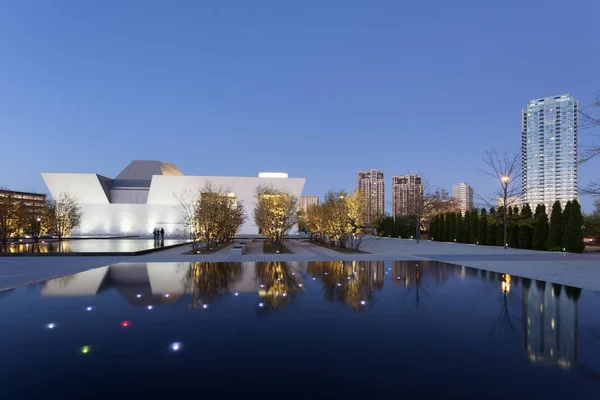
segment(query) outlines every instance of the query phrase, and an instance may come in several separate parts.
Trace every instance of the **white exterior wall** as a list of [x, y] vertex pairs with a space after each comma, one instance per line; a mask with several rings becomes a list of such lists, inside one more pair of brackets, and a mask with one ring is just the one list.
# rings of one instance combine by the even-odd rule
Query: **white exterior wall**
[[239, 233], [244, 234], [257, 234], [258, 230], [252, 218], [252, 212], [256, 203], [254, 191], [257, 186], [263, 184], [270, 184], [275, 188], [285, 190], [299, 198], [305, 182], [305, 178], [281, 178], [190, 176], [168, 176], [156, 175], [152, 177], [147, 204], [110, 204], [95, 174], [64, 174], [44, 173], [42, 176], [53, 197], [57, 198], [60, 192], [68, 192], [77, 199], [84, 215], [81, 227], [73, 232], [74, 235], [151, 235], [154, 228], [164, 228], [166, 236], [175, 235], [183, 230], [177, 197], [185, 193], [198, 193], [209, 182], [216, 188], [228, 189], [232, 193], [242, 202], [247, 218]]

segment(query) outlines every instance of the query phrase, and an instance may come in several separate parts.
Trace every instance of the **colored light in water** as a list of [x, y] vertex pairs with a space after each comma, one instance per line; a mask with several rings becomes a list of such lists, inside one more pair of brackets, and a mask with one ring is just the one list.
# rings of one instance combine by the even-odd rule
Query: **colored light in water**
[[239, 296], [239, 294], [240, 293], [236, 292], [235, 291], [234, 296]]
[[86, 309], [86, 311], [92, 311], [93, 309], [93, 307], [91, 306], [87, 306]]
[[87, 346], [82, 346], [80, 350], [80, 351], [82, 354], [86, 354], [90, 352], [91, 350], [91, 346], [85, 345]]
[[175, 352], [181, 350], [182, 346], [182, 343], [180, 342], [174, 342], [170, 344], [170, 349]]
[[56, 326], [56, 324], [54, 323], [48, 323], [46, 326], [47, 329], [54, 329]]
[[153, 308], [153, 306], [152, 305], [148, 305], [147, 308], [148, 310], [152, 310]]
[[126, 328], [130, 326], [130, 321], [124, 320], [126, 321], [122, 321], [121, 324], [121, 326], [124, 328]]
[[258, 306], [261, 308], [264, 307], [264, 303], [260, 302], [259, 304], [258, 302]]
[[203, 309], [207, 309], [208, 308], [208, 304], [204, 304], [202, 305]]

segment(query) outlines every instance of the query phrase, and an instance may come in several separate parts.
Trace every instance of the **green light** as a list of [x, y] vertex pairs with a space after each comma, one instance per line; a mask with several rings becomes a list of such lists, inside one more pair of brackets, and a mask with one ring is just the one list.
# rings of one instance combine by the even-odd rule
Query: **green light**
[[87, 346], [83, 346], [80, 351], [81, 351], [82, 354], [86, 354], [90, 352], [91, 351], [91, 347], [86, 345]]

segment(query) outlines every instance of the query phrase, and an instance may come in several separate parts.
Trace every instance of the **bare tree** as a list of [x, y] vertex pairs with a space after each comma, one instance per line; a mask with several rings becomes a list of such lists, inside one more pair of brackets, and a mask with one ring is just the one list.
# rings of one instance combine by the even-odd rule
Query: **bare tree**
[[[493, 178], [499, 184], [499, 189], [494, 192], [496, 199], [502, 198], [503, 209], [502, 209], [504, 233], [504, 247], [507, 248], [507, 207], [514, 203], [519, 203], [523, 201], [523, 191], [520, 183], [522, 174], [521, 163], [521, 152], [512, 155], [507, 152], [499, 153], [494, 150], [490, 151], [486, 150], [483, 160], [487, 168], [480, 170], [483, 174]], [[540, 186], [544, 183], [540, 181]], [[491, 203], [487, 203], [491, 207]]]
[[58, 238], [60, 242], [67, 236], [71, 234], [72, 230], [80, 226], [83, 218], [83, 214], [76, 199], [71, 195], [62, 191], [56, 200], [48, 202], [48, 211], [47, 216], [50, 229]]
[[195, 220], [197, 205], [198, 207], [199, 193], [198, 193], [188, 189], [179, 194], [174, 194], [174, 196], [177, 200], [179, 204], [175, 208], [180, 212], [181, 218], [180, 224], [183, 225], [183, 230], [181, 233], [184, 241], [188, 241], [191, 243], [193, 252], [199, 251], [201, 243], [198, 225]]

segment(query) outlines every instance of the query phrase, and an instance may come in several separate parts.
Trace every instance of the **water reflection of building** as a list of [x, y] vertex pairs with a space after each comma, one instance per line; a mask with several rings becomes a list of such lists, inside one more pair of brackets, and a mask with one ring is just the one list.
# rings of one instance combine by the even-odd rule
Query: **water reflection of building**
[[[243, 263], [234, 265], [240, 270], [239, 275], [231, 273], [224, 263], [122, 263], [94, 269], [69, 276], [55, 279], [45, 282], [41, 294], [45, 296], [93, 296], [109, 289], [116, 289], [130, 304], [138, 306], [162, 304], [167, 301], [171, 301], [181, 295], [203, 292], [199, 295], [212, 295], [213, 289], [217, 293], [224, 291], [231, 292], [253, 292], [258, 293], [259, 287], [256, 277], [254, 263]], [[211, 272], [211, 265], [219, 269], [222, 274]], [[234, 275], [234, 279], [219, 279], [228, 274]], [[197, 274], [199, 269], [206, 274]]]
[[537, 282], [532, 285], [523, 285], [523, 315], [522, 334], [523, 348], [527, 353], [531, 361], [535, 363], [555, 364], [568, 369], [578, 362], [578, 326], [577, 322], [578, 316], [577, 299], [566, 292], [570, 289], [561, 290], [561, 286], [548, 285], [544, 282]]
[[455, 274], [460, 272], [459, 267], [452, 265], [430, 261], [426, 262], [412, 261], [392, 261], [392, 277], [394, 284], [399, 285], [410, 286], [421, 283], [422, 278], [425, 276], [432, 278], [433, 281], [437, 283], [444, 283], [449, 279], [450, 275]]

